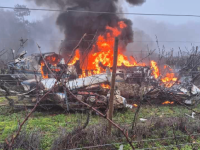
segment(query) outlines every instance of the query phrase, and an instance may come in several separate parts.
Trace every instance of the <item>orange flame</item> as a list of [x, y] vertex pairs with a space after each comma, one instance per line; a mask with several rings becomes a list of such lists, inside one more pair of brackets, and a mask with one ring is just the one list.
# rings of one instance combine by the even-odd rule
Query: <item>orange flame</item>
[[78, 59], [79, 61], [80, 57], [79, 50], [77, 49], [75, 53], [75, 55], [72, 60], [67, 64], [70, 65], [70, 66], [75, 64]]
[[170, 87], [174, 85], [173, 84], [179, 79], [177, 78], [176, 78], [174, 73], [173, 72], [173, 71], [170, 67], [166, 66], [164, 66], [164, 68], [169, 70], [171, 73], [168, 73], [165, 75], [166, 76], [161, 79], [163, 83], [164, 83], [166, 87]]
[[133, 107], [138, 107], [138, 105], [137, 104], [133, 104]]
[[40, 67], [42, 76], [43, 80], [44, 79], [48, 78], [48, 75], [45, 75], [43, 69], [43, 68], [45, 65], [45, 63], [43, 62], [41, 62], [41, 69]]
[[170, 104], [174, 104], [174, 102], [166, 101], [161, 104], [165, 105]]
[[54, 69], [50, 69], [53, 71], [58, 72], [61, 70], [57, 68]]
[[110, 89], [110, 85], [106, 84], [101, 84], [101, 87], [106, 89]]
[[173, 85], [177, 80], [177, 79], [174, 74], [175, 73], [167, 73], [165, 77], [161, 79], [164, 84], [168, 87], [174, 86]]
[[[113, 53], [114, 39], [115, 37], [120, 35], [123, 28], [126, 28], [127, 26], [123, 21], [119, 21], [121, 22], [118, 22], [118, 27], [115, 28], [108, 26], [106, 28], [109, 32], [104, 35], [99, 35], [97, 40], [96, 44], [93, 45], [92, 49], [89, 53], [87, 57], [87, 59], [81, 60], [79, 52], [79, 50], [77, 50], [73, 59], [68, 65], [72, 65], [75, 64], [76, 61], [79, 60], [81, 61], [82, 71], [82, 75], [80, 76], [81, 78], [86, 76], [86, 69], [88, 73], [88, 75], [97, 74], [106, 71], [98, 65], [101, 61], [101, 64], [105, 66], [112, 67], [113, 63]], [[138, 64], [134, 58], [132, 57], [131, 56], [130, 61], [127, 56], [123, 55], [123, 52], [122, 54], [123, 49], [119, 46], [119, 48], [117, 66], [123, 66], [121, 65], [130, 66], [144, 66], [146, 65], [142, 63]]]
[[47, 56], [45, 57], [45, 61], [46, 61], [52, 65], [57, 66], [57, 65], [60, 61], [60, 59], [57, 55], [56, 57], [57, 54], [52, 54], [54, 55]]
[[122, 29], [127, 27], [127, 26], [123, 21], [119, 21], [121, 22], [118, 22], [119, 27]]
[[155, 61], [151, 61], [151, 69], [153, 69], [153, 72], [152, 72], [155, 78], [157, 79], [160, 75], [158, 67], [156, 62]]
[[[174, 85], [173, 84], [177, 81], [177, 78], [176, 78], [174, 73], [168, 73], [164, 76], [166, 77], [162, 77], [161, 80], [165, 85], [166, 87], [170, 87]], [[155, 61], [151, 61], [151, 69], [153, 69], [153, 72], [152, 72], [155, 78], [157, 79], [160, 75], [159, 69], [156, 62]], [[168, 68], [170, 71], [171, 72], [172, 72], [174, 71], [170, 68]], [[164, 69], [166, 69], [167, 67], [168, 66], [164, 66]]]
[[[52, 55], [47, 56], [44, 58], [46, 63], [49, 64], [50, 64], [56, 68], [52, 68], [51, 69], [52, 71], [59, 72], [60, 70], [61, 69], [57, 68], [56, 69], [57, 65], [60, 61], [61, 60], [60, 56], [56, 54], [52, 54]], [[43, 70], [46, 65], [43, 60], [42, 60], [40, 64], [41, 66], [40, 71], [41, 69], [42, 78], [46, 79], [47, 77], [48, 79], [48, 73], [47, 76], [44, 72], [44, 70]]]

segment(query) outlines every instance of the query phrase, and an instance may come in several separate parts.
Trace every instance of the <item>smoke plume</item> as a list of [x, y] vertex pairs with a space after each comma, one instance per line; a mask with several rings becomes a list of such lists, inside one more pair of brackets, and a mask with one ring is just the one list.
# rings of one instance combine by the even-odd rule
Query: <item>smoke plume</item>
[[[73, 49], [80, 39], [86, 32], [87, 35], [86, 40], [91, 40], [96, 32], [98, 34], [96, 35], [104, 34], [106, 31], [106, 26], [115, 27], [117, 26], [119, 21], [123, 21], [127, 24], [127, 28], [124, 28], [120, 37], [124, 42], [120, 44], [125, 46], [129, 43], [133, 41], [133, 37], [132, 22], [128, 19], [122, 18], [117, 15], [118, 14], [113, 14], [114, 13], [119, 12], [121, 9], [119, 5], [118, 4], [119, 0], [47, 0], [26, 0], [29, 1], [35, 1], [36, 4], [40, 6], [42, 5], [50, 7], [58, 7], [58, 8], [63, 10], [58, 17], [56, 23], [65, 34], [65, 39], [62, 47], [64, 47], [64, 52], [68, 53], [69, 52]], [[130, 4], [135, 5], [139, 5], [143, 4], [146, 0], [125, 0]], [[100, 12], [111, 12], [113, 13], [111, 14], [99, 13], [89, 13], [71, 12], [67, 10], [89, 11]], [[84, 50], [87, 46], [88, 48], [88, 42], [83, 42], [81, 45], [81, 49]]]

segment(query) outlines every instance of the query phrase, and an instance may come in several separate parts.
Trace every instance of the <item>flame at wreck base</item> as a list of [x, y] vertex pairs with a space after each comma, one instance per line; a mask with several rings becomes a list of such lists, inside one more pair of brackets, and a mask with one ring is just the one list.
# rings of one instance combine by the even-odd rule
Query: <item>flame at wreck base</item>
[[[70, 66], [74, 65], [79, 59], [80, 62], [80, 67], [81, 65], [82, 74], [78, 78], [82, 78], [96, 74], [104, 73], [106, 68], [107, 67], [112, 68], [113, 62], [113, 55], [114, 40], [116, 36], [120, 36], [123, 31], [123, 29], [127, 27], [127, 26], [123, 21], [119, 21], [121, 22], [118, 22], [118, 26], [115, 28], [108, 26], [105, 28], [109, 31], [103, 35], [99, 35], [96, 42], [92, 47], [87, 56], [82, 53], [80, 49], [77, 49], [75, 53], [73, 59], [67, 64]], [[119, 46], [117, 64], [118, 67], [127, 67], [144, 66], [148, 66], [144, 63], [138, 63], [133, 56], [129, 57], [128, 57], [122, 53], [126, 50], [125, 49], [122, 45], [123, 41], [121, 41], [120, 43], [119, 41]], [[152, 60], [150, 63], [151, 64], [150, 68], [152, 69], [152, 75], [153, 75], [155, 79], [159, 79], [165, 86], [170, 87], [175, 83], [177, 79], [173, 73], [172, 68], [171, 70], [170, 68], [171, 72], [163, 76], [161, 76], [159, 69], [156, 62]], [[164, 66], [165, 70], [166, 69], [168, 67]]]

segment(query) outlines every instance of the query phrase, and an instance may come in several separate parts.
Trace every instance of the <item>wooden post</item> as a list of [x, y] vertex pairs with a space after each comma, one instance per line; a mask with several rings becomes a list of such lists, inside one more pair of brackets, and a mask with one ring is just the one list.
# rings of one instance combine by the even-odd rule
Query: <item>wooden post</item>
[[[108, 114], [109, 112], [108, 116], [110, 120], [112, 120], [114, 108], [113, 106], [114, 92], [115, 88], [114, 90], [115, 85], [116, 71], [117, 66], [118, 50], [118, 41], [119, 41], [118, 37], [115, 38], [114, 53], [113, 64], [111, 84], [110, 96], [109, 105], [109, 110]], [[111, 131], [112, 125], [109, 121], [108, 126], [108, 135], [111, 135]]]

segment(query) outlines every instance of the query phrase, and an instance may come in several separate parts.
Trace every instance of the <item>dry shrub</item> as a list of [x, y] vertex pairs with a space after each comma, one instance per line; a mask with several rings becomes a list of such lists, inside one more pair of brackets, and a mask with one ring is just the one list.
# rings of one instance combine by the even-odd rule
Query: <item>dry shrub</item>
[[40, 145], [41, 137], [40, 133], [38, 132], [27, 133], [26, 131], [22, 131], [15, 141], [12, 147], [12, 149], [7, 148], [9, 147], [8, 146], [6, 143], [0, 144], [0, 149], [7, 150], [9, 149], [9, 150], [21, 149], [28, 150], [38, 150], [40, 149]]
[[188, 119], [190, 118], [184, 117], [171, 117], [167, 118], [152, 118], [147, 121], [144, 123], [138, 123], [133, 132], [133, 136], [134, 134], [136, 138], [136, 140], [141, 140], [147, 138], [152, 138], [153, 136], [161, 138], [172, 136], [171, 134], [173, 130], [179, 131], [183, 134], [187, 135], [188, 134], [200, 133], [200, 128], [199, 123], [200, 125], [200, 120]]
[[[72, 132], [68, 133], [67, 134], [64, 130], [61, 134], [60, 137], [55, 140], [51, 149], [52, 150], [57, 150], [70, 149], [79, 147], [83, 147], [99, 145], [107, 144], [109, 143], [116, 142], [118, 141], [119, 133], [115, 131], [114, 131], [112, 136], [109, 137], [107, 133], [106, 123], [101, 123], [101, 124], [90, 126], [89, 125], [86, 129], [76, 132], [72, 131]], [[114, 148], [114, 146], [113, 146], [106, 147], [98, 147], [92, 148], [96, 150], [105, 149], [103, 150], [108, 149], [110, 150]], [[71, 133], [73, 132], [73, 134]]]
[[[195, 120], [189, 119], [185, 117], [171, 117], [167, 118], [152, 118], [145, 122], [144, 123], [140, 122], [138, 123], [133, 131], [129, 130], [129, 136], [133, 138], [133, 141], [137, 140], [138, 141], [144, 140], [145, 139], [173, 137], [173, 128], [178, 133], [177, 136], [180, 135], [186, 135], [190, 134], [199, 133], [200, 131], [199, 120]], [[72, 149], [74, 148], [92, 146], [98, 145], [102, 145], [112, 143], [126, 142], [125, 138], [124, 137], [121, 132], [113, 127], [113, 129], [112, 136], [108, 137], [106, 128], [107, 122], [105, 121], [98, 124], [99, 125], [88, 126], [87, 128], [80, 131], [75, 130], [69, 133], [67, 133], [64, 129], [62, 132], [59, 137], [55, 140], [51, 149], [54, 150]], [[113, 149], [117, 149], [113, 146], [107, 146], [103, 147], [96, 147], [91, 149], [97, 150], [106, 149], [110, 150]], [[139, 143], [138, 147], [143, 148], [144, 144]], [[124, 128], [128, 128], [127, 124]], [[169, 143], [167, 144], [170, 144], [170, 140]], [[173, 143], [173, 138], [172, 141]]]

